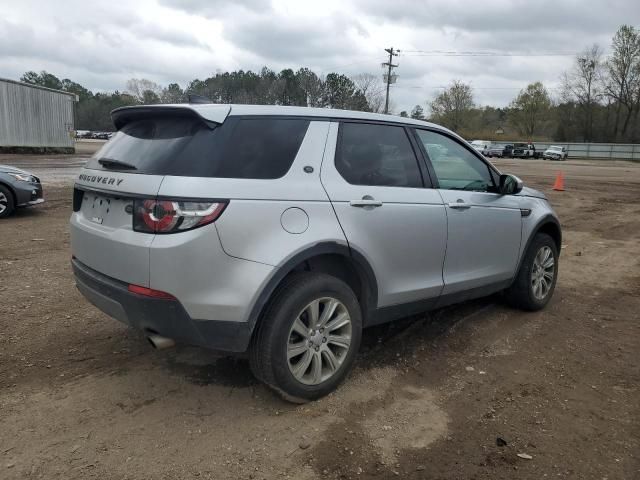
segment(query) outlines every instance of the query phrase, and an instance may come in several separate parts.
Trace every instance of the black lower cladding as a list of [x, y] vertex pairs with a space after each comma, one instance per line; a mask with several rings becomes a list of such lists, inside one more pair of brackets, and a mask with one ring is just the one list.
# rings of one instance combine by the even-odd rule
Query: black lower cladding
[[122, 322], [136, 328], [187, 343], [212, 349], [231, 352], [245, 352], [252, 336], [248, 323], [216, 320], [200, 320], [191, 318], [179, 301], [175, 300], [152, 298], [130, 292], [127, 284], [102, 274], [90, 268], [74, 258], [72, 264], [77, 286], [81, 293], [93, 304], [105, 313]]

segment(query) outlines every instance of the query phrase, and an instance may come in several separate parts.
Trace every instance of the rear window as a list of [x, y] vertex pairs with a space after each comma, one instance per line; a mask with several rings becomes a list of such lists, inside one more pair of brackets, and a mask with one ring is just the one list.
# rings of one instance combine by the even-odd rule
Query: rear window
[[222, 125], [212, 128], [197, 118], [172, 116], [141, 119], [127, 124], [90, 159], [87, 168], [106, 170], [98, 161], [103, 159], [133, 165], [135, 169], [122, 170], [128, 173], [181, 176], [256, 179], [274, 179], [284, 176], [292, 165], [310, 122], [302, 119], [254, 118], [229, 118]]

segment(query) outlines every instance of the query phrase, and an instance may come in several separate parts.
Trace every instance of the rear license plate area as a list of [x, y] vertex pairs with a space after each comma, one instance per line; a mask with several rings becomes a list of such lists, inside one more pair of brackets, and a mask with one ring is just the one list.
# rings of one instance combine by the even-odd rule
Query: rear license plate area
[[112, 207], [112, 199], [98, 195], [92, 194], [86, 194], [84, 200], [88, 208], [88, 219], [93, 222], [102, 225], [109, 215]]

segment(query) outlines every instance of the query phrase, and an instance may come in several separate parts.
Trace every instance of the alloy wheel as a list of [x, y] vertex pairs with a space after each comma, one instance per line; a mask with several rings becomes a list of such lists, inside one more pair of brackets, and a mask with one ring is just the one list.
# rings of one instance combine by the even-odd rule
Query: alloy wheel
[[6, 196], [3, 192], [0, 192], [0, 214], [4, 213], [8, 206], [8, 200]]
[[333, 297], [324, 297], [312, 301], [296, 317], [289, 332], [287, 348], [287, 356], [289, 368], [294, 377], [300, 382], [306, 385], [317, 385], [329, 379], [337, 372], [349, 353], [352, 337], [352, 322], [348, 311], [343, 303]]
[[553, 252], [549, 246], [543, 246], [535, 256], [531, 276], [531, 286], [534, 297], [540, 300], [544, 299], [548, 294], [553, 284], [555, 272], [555, 261]]

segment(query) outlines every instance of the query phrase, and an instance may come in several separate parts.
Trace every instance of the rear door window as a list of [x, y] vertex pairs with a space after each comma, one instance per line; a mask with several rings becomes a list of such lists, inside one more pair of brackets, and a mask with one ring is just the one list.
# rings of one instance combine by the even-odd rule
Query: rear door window
[[403, 127], [386, 125], [346, 122], [341, 124], [340, 136], [335, 161], [337, 170], [348, 183], [355, 185], [408, 187], [419, 188], [424, 186], [415, 154], [408, 137]]
[[116, 161], [136, 167], [123, 170], [129, 173], [182, 176], [257, 179], [273, 179], [283, 177], [292, 165], [309, 125], [309, 120], [280, 118], [228, 118], [222, 125], [211, 127], [197, 118], [172, 116], [140, 119], [127, 124], [91, 158], [87, 167], [94, 169], [105, 169], [98, 160], [112, 160], [110, 170], [118, 170]]

